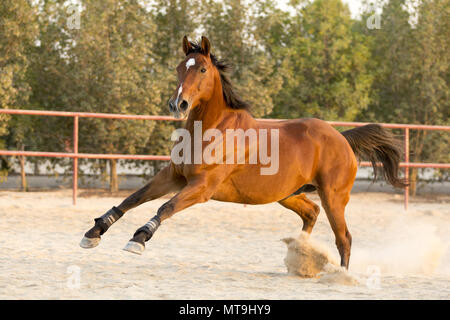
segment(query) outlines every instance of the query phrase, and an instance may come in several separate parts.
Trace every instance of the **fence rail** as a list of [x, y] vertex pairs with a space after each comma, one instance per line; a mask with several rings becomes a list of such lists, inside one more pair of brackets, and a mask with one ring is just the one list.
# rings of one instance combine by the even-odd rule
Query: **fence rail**
[[[73, 117], [74, 121], [73, 130], [73, 153], [50, 152], [30, 151], [22, 151], [0, 150], [0, 155], [11, 156], [42, 157], [64, 157], [73, 159], [73, 204], [76, 204], [78, 184], [78, 159], [82, 158], [91, 159], [119, 159], [142, 160], [157, 160], [166, 161], [170, 160], [170, 156], [150, 155], [107, 154], [90, 154], [78, 152], [78, 138], [79, 118], [96, 118], [113, 119], [136, 120], [173, 121], [181, 121], [171, 116], [131, 115], [103, 113], [70, 112], [58, 111], [30, 110], [10, 109], [1, 109], [0, 114], [33, 115], [42, 116]], [[384, 128], [400, 129], [404, 129], [404, 145], [405, 157], [404, 162], [400, 162], [400, 167], [404, 168], [405, 174], [405, 178], [409, 181], [409, 168], [429, 168], [450, 169], [450, 163], [411, 163], [409, 160], [409, 130], [416, 130], [450, 131], [450, 126], [419, 125], [411, 124], [398, 124], [380, 123]], [[331, 126], [352, 127], [357, 127], [365, 125], [369, 123], [357, 122], [345, 122], [327, 121]], [[404, 205], [406, 210], [408, 209], [409, 195], [409, 187], [404, 189]], [[371, 162], [361, 162], [360, 166], [371, 166]], [[265, 121], [275, 120], [282, 121], [286, 119], [258, 119]]]

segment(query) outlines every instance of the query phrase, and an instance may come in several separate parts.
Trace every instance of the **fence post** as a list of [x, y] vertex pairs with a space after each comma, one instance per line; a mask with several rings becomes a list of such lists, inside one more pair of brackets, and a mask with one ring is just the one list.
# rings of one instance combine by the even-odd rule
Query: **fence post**
[[[405, 179], [408, 184], [409, 182], [409, 128], [405, 128], [404, 148], [405, 156], [405, 165], [406, 163], [405, 170]], [[404, 190], [404, 207], [406, 211], [408, 210], [409, 196], [409, 186], [406, 186]]]
[[78, 152], [78, 123], [79, 117], [75, 115], [74, 119], [73, 138], [73, 151], [75, 155], [73, 159], [73, 205], [76, 205], [77, 196], [78, 178], [78, 156], [77, 158]]
[[[25, 156], [19, 156], [21, 171], [21, 191], [27, 191], [27, 183], [25, 169]], [[24, 144], [22, 144], [20, 149], [21, 151], [25, 151], [25, 147]]]

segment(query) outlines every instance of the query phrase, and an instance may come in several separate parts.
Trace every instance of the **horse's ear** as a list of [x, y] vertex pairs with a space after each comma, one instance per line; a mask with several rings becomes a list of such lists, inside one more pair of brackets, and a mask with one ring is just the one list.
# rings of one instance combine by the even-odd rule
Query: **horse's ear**
[[203, 54], [207, 56], [210, 54], [210, 50], [211, 46], [209, 41], [206, 37], [202, 36], [201, 42], [201, 46]]
[[187, 37], [186, 34], [183, 38], [183, 50], [186, 55], [188, 55], [188, 54], [192, 49], [190, 42], [189, 42]]

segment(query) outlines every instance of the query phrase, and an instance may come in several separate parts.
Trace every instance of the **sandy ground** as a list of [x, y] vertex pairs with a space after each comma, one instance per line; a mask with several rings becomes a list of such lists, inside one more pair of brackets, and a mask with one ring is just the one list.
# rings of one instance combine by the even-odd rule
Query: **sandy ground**
[[[166, 199], [157, 200], [143, 205], [128, 213], [108, 231], [97, 248], [88, 250], [78, 247], [82, 236], [93, 224], [93, 219], [121, 201], [122, 197], [80, 197], [77, 206], [71, 206], [71, 190], [25, 193], [6, 191], [0, 192], [0, 299], [391, 299], [450, 299], [450, 253], [447, 247], [450, 242], [450, 207], [448, 197], [431, 201], [413, 202], [408, 213], [403, 212], [402, 196], [374, 193], [359, 193], [352, 196], [346, 214], [348, 226], [353, 236], [353, 248], [349, 273], [334, 266], [332, 261], [339, 260], [332, 232], [323, 209], [309, 241], [314, 250], [326, 252], [328, 262], [317, 278], [304, 278], [288, 273], [284, 260], [288, 252], [286, 244], [280, 240], [288, 237], [299, 238], [302, 221], [294, 214], [277, 204], [261, 206], [246, 206], [212, 201], [195, 206], [177, 214], [163, 224], [148, 244], [142, 257], [121, 250], [136, 229], [145, 223]], [[310, 198], [317, 201], [317, 195], [312, 194]]]

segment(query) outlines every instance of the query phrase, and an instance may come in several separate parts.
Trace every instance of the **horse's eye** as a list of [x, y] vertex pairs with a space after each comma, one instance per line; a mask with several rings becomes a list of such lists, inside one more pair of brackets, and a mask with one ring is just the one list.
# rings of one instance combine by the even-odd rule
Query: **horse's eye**
[[203, 67], [201, 70], [202, 73], [205, 73], [206, 71], [205, 67], [204, 69]]

